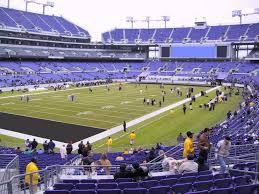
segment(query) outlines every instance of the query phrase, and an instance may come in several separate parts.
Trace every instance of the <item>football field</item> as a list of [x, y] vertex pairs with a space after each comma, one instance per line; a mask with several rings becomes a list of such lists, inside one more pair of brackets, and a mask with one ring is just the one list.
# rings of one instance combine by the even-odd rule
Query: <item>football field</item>
[[[118, 89], [119, 84], [111, 84], [108, 91], [106, 86], [92, 87], [92, 92], [86, 87], [77, 88], [73, 87], [65, 90], [34, 92], [24, 94], [16, 92], [14, 94], [6, 93], [0, 97], [0, 112], [11, 114], [12, 118], [9, 122], [28, 119], [32, 126], [40, 128], [41, 130], [33, 128], [29, 131], [30, 125], [25, 127], [24, 132], [25, 134], [27, 129], [32, 135], [39, 134], [38, 137], [51, 138], [65, 142], [72, 140], [75, 142], [116, 126], [121, 125], [124, 120], [127, 122], [140, 117], [161, 108], [158, 102], [162, 100], [161, 91], [165, 90], [165, 103], [162, 102], [162, 108], [185, 99], [189, 87], [195, 88], [193, 94], [198, 94], [201, 90], [205, 91], [210, 87], [166, 85], [161, 89], [159, 85], [153, 84], [141, 85], [124, 83], [120, 92]], [[167, 144], [175, 143], [176, 136], [181, 132], [185, 132], [191, 129], [196, 132], [205, 127], [211, 126], [225, 119], [227, 111], [236, 109], [242, 100], [240, 96], [234, 96], [229, 99], [227, 103], [217, 105], [215, 111], [212, 112], [199, 108], [200, 104], [208, 103], [210, 99], [215, 98], [215, 90], [204, 97], [199, 97], [193, 105], [193, 110], [189, 111], [189, 106], [187, 103], [187, 114], [183, 115], [181, 106], [140, 123], [128, 129], [127, 133], [121, 132], [117, 133], [112, 136], [114, 140], [114, 148], [120, 150], [124, 147], [129, 146], [128, 135], [129, 131], [135, 130], [137, 134], [136, 146], [143, 145], [153, 145], [157, 142], [163, 142]], [[95, 143], [95, 148], [101, 151], [105, 149], [105, 140], [101, 140]], [[156, 103], [152, 106], [143, 103], [143, 98], [148, 99], [155, 99]], [[30, 99], [28, 103], [20, 100], [22, 95], [29, 95]], [[178, 89], [182, 91], [183, 96], [177, 96], [176, 92], [171, 92], [171, 89]], [[76, 96], [73, 102], [67, 98], [72, 95]], [[37, 118], [44, 122], [38, 123], [32, 124]], [[48, 123], [44, 121], [49, 121], [54, 122], [54, 126]], [[21, 118], [15, 116], [26, 116]], [[70, 125], [67, 130], [65, 128]], [[1, 139], [5, 139], [3, 135]]]

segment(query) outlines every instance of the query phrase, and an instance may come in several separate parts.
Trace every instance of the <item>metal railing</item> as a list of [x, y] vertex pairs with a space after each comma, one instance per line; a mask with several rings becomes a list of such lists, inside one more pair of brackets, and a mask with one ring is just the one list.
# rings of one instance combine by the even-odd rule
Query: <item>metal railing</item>
[[19, 156], [14, 154], [1, 154], [1, 156], [14, 156], [14, 157], [5, 168], [3, 174], [3, 175], [0, 181], [1, 182], [7, 181], [11, 179], [11, 177], [12, 177], [19, 174]]

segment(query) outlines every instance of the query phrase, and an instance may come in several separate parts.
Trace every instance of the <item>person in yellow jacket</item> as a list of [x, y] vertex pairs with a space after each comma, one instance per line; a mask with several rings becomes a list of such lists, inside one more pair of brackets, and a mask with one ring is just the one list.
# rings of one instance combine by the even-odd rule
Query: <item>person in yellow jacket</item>
[[[34, 173], [30, 175], [26, 175], [25, 178], [25, 183], [26, 185], [31, 186], [31, 191], [32, 189], [33, 193], [37, 192], [37, 186], [39, 182], [40, 178], [39, 172], [38, 174], [37, 171], [39, 171], [38, 167], [37, 166], [37, 160], [36, 158], [32, 158], [30, 163], [28, 165], [27, 163], [26, 170], [26, 174], [29, 173], [35, 172], [37, 173]], [[32, 180], [30, 180], [30, 177], [32, 177]]]
[[111, 152], [112, 146], [112, 144], [113, 142], [111, 137], [108, 137], [107, 143], [106, 143], [108, 147], [108, 152]]
[[130, 145], [133, 145], [135, 143], [136, 135], [134, 131], [132, 131], [129, 136], [130, 141]]
[[185, 134], [187, 134], [187, 137], [184, 142], [184, 146], [183, 157], [186, 158], [188, 158], [186, 157], [190, 154], [194, 154], [193, 141], [193, 133], [190, 131], [189, 131]]

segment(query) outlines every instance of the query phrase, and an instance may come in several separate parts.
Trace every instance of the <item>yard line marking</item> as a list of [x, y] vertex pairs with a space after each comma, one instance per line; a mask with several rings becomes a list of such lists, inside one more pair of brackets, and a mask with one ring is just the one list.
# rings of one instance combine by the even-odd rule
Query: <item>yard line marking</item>
[[1, 104], [0, 105], [4, 106], [5, 105], [12, 105], [16, 103], [10, 102]]
[[81, 116], [79, 115], [86, 115], [93, 114], [93, 112], [91, 111], [87, 111], [83, 112], [80, 112], [75, 115]]

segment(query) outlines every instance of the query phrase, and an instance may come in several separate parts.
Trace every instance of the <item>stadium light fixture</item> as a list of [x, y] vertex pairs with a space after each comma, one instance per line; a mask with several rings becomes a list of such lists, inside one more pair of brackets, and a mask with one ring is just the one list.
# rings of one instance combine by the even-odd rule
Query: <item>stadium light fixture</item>
[[145, 21], [147, 22], [148, 28], [149, 30], [150, 22], [150, 16], [147, 16]]
[[46, 3], [42, 4], [43, 8], [43, 13], [45, 16], [45, 8], [48, 7], [54, 7], [54, 2], [47, 1]]
[[242, 13], [242, 10], [233, 10], [232, 13], [232, 17], [239, 17], [240, 19], [240, 24], [242, 24], [242, 18], [243, 16], [247, 16], [252, 15], [259, 14], [259, 8], [255, 8], [253, 12], [249, 13]]
[[132, 16], [128, 16], [127, 18], [126, 16], [126, 22], [130, 22], [131, 23], [131, 27], [132, 29], [135, 21], [133, 17]]
[[164, 21], [165, 27], [166, 29], [166, 25], [169, 20], [170, 22], [170, 16], [162, 16], [162, 21]]

